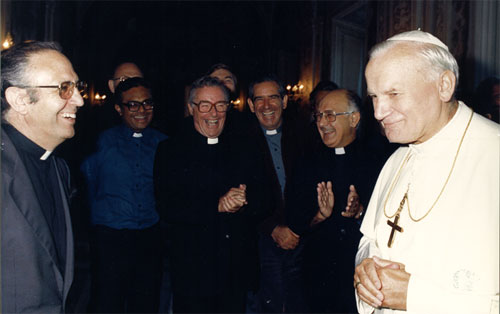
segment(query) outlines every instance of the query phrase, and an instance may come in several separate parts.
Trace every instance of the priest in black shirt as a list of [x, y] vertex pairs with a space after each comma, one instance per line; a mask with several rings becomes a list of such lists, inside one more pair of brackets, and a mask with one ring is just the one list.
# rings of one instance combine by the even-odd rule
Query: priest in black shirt
[[173, 312], [198, 313], [202, 312], [217, 313], [223, 312], [240, 313], [245, 311], [247, 291], [256, 287], [258, 274], [257, 236], [256, 225], [269, 214], [268, 196], [269, 186], [264, 175], [262, 158], [245, 137], [230, 136], [224, 129], [229, 102], [229, 92], [217, 78], [203, 77], [192, 84], [187, 106], [192, 117], [187, 118], [179, 135], [168, 139], [159, 144], [155, 160], [155, 191], [158, 209], [167, 226], [167, 241], [171, 244], [167, 249], [170, 257], [173, 294]]
[[310, 311], [317, 313], [347, 313], [356, 312], [352, 274], [354, 270], [354, 260], [360, 238], [359, 225], [363, 209], [367, 204], [383, 161], [377, 154], [368, 150], [363, 142], [357, 138], [357, 128], [361, 118], [359, 110], [361, 100], [355, 93], [344, 89], [330, 91], [320, 102], [315, 113], [316, 125], [322, 141], [318, 148], [310, 152], [298, 166], [290, 187], [287, 191], [287, 211], [289, 226], [293, 231], [305, 239], [306, 245], [304, 252], [304, 277], [306, 281], [307, 300]]
[[17, 312], [61, 313], [65, 311], [65, 303], [73, 277], [73, 241], [68, 201], [70, 190], [68, 167], [64, 161], [52, 155], [52, 151], [66, 139], [73, 137], [76, 112], [84, 103], [80, 93], [87, 85], [80, 81], [70, 62], [61, 52], [57, 44], [45, 42], [28, 42], [18, 44], [2, 53], [1, 61], [2, 67], [2, 139], [1, 148], [2, 168], [1, 257], [1, 298], [2, 312]]

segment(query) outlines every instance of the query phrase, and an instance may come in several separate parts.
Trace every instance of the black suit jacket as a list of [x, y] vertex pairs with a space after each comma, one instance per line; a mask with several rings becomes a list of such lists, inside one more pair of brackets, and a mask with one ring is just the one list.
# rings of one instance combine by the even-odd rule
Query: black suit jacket
[[69, 178], [69, 170], [65, 162], [60, 158], [55, 159], [60, 191], [63, 198], [63, 202], [66, 228], [66, 262], [64, 275], [57, 265], [57, 255], [54, 240], [42, 211], [27, 171], [15, 147], [6, 132], [2, 132], [1, 155], [2, 159], [1, 206], [1, 298], [2, 312], [7, 313], [33, 312], [42, 313], [59, 313], [65, 311], [65, 304], [72, 281], [74, 269], [73, 236], [68, 202], [70, 189]]
[[[224, 133], [219, 136], [219, 144], [208, 145], [207, 140], [194, 129], [192, 119], [188, 117], [181, 133], [159, 144], [155, 160], [154, 176], [158, 210], [167, 228], [167, 253], [170, 257], [172, 284], [174, 292], [182, 295], [209, 296], [220, 294], [231, 289], [244, 290], [256, 288], [258, 274], [257, 234], [256, 225], [268, 215], [270, 210], [267, 195], [269, 188], [264, 177], [262, 161], [260, 157], [244, 138], [238, 138]], [[241, 184], [247, 184], [247, 204], [236, 213], [218, 213], [218, 200], [232, 187], [238, 187]]]
[[[293, 116], [284, 113], [281, 129], [281, 155], [285, 171], [285, 193], [289, 188], [291, 179], [293, 175], [295, 167], [304, 154], [311, 149], [312, 145], [310, 140], [312, 131], [310, 126], [300, 120], [295, 119]], [[270, 181], [271, 189], [271, 204], [274, 210], [273, 215], [267, 218], [260, 226], [260, 232], [269, 236], [277, 225], [286, 225], [285, 208], [285, 202], [270, 150], [266, 137], [256, 117], [254, 119], [251, 129], [256, 144], [264, 159], [266, 178]]]

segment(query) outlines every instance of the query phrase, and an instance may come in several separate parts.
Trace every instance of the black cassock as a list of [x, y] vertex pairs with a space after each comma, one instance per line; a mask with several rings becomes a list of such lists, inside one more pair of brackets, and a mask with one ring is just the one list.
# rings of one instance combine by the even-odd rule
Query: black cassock
[[[188, 118], [178, 136], [167, 139], [159, 145], [155, 162], [155, 191], [157, 198], [157, 207], [166, 226], [167, 254], [170, 258], [171, 275], [175, 309], [176, 295], [199, 300], [199, 297], [210, 297], [215, 296], [220, 299], [238, 292], [246, 294], [247, 289], [256, 289], [258, 277], [257, 224], [270, 214], [271, 206], [268, 195], [270, 190], [268, 181], [265, 177], [262, 155], [251, 142], [244, 137], [228, 136], [224, 131], [219, 137], [217, 144], [207, 144], [207, 138], [198, 133], [194, 128], [192, 118]], [[248, 204], [235, 213], [218, 213], [218, 200], [232, 187], [237, 187], [241, 184], [247, 184], [246, 192]], [[193, 309], [202, 311], [206, 309], [194, 306]], [[218, 308], [210, 308], [206, 311], [216, 311]]]
[[[287, 208], [288, 222], [291, 229], [302, 236], [301, 241], [305, 241], [303, 273], [308, 297], [308, 304], [312, 312], [344, 313], [356, 311], [353, 283], [354, 265], [355, 256], [361, 235], [359, 231], [360, 221], [353, 218], [346, 218], [341, 216], [341, 212], [345, 210], [350, 184], [354, 185], [360, 197], [360, 201], [366, 208], [383, 161], [380, 157], [372, 152], [365, 151], [357, 140], [345, 147], [345, 154], [336, 154], [334, 149], [323, 145], [317, 150], [307, 155], [298, 167], [291, 186], [287, 193]], [[316, 186], [321, 181], [331, 181], [335, 200], [332, 216], [314, 227], [310, 227], [310, 223], [318, 210]]]

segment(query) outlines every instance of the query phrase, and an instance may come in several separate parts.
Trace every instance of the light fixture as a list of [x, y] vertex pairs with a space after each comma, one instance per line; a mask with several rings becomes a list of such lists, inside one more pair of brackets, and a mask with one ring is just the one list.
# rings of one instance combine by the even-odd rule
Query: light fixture
[[2, 50], [10, 48], [14, 44], [13, 39], [9, 31], [6, 36], [4, 41], [2, 43]]
[[304, 90], [305, 86], [299, 82], [298, 83], [293, 85], [293, 86], [290, 84], [286, 86], [287, 91], [290, 96], [298, 96], [304, 92]]

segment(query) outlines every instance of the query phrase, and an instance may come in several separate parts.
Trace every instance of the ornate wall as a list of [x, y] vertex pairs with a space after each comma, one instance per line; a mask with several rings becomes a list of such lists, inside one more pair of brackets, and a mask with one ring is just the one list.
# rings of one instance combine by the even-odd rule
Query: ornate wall
[[500, 6], [498, 1], [478, 1], [448, 0], [446, 1], [384, 1], [376, 2], [375, 12], [376, 20], [376, 43], [400, 32], [420, 28], [437, 36], [447, 45], [459, 64], [461, 75], [459, 89], [466, 97], [481, 80], [489, 76], [500, 75], [499, 49]]
[[385, 2], [377, 2], [377, 42], [382, 41], [391, 36], [401, 32], [418, 29], [432, 33], [448, 45], [450, 50], [459, 62], [464, 58], [467, 46], [469, 1], [393, 1]]

